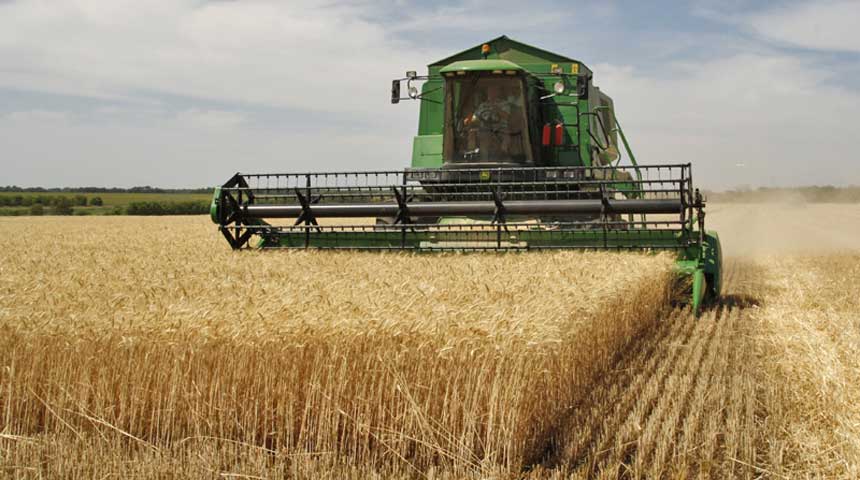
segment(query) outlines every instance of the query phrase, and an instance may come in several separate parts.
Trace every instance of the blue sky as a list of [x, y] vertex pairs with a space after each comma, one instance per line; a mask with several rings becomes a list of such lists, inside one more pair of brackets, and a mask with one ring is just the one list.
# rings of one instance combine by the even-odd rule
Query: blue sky
[[860, 98], [860, 2], [839, 0], [767, 2], [732, 0], [717, 2], [489, 2], [378, 2], [115, 0], [0, 1], [0, 184], [31, 186], [205, 186], [221, 183], [235, 171], [286, 171], [397, 168], [407, 166], [417, 122], [416, 103], [388, 104], [389, 79], [501, 34], [584, 61], [595, 73], [595, 83], [614, 98], [619, 117], [641, 163], [693, 163], [695, 183], [714, 190], [746, 185], [860, 184], [856, 137]]

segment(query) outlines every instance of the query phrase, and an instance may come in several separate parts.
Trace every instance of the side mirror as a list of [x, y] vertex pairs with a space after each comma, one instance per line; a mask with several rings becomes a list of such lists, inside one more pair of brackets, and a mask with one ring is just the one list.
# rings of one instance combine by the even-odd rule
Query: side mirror
[[393, 80], [391, 90], [391, 104], [395, 104], [399, 103], [400, 99], [400, 80]]
[[577, 80], [578, 84], [577, 92], [577, 96], [581, 99], [588, 99], [588, 88], [591, 78], [587, 76], [579, 76]]

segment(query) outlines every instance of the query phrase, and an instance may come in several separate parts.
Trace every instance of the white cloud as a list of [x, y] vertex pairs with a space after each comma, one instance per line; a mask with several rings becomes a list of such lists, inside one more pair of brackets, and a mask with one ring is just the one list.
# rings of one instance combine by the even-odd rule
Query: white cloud
[[742, 18], [742, 22], [767, 38], [790, 45], [815, 49], [860, 52], [860, 2], [853, 0], [849, 1], [816, 1], [796, 4], [780, 8], [776, 8]]
[[108, 2], [80, 0], [63, 1], [33, 0], [0, 6], [0, 52], [4, 73], [0, 78], [0, 86], [102, 97], [121, 96], [137, 91], [159, 92], [206, 99], [347, 113], [363, 112], [385, 102], [388, 81], [409, 67], [419, 58], [435, 58], [424, 49], [407, 48], [387, 36], [384, 27], [363, 19], [372, 12], [372, 8], [268, 1], [224, 2], [112, 0]]
[[212, 186], [223, 183], [236, 171], [280, 172], [284, 171], [400, 168], [409, 160], [401, 155], [409, 146], [409, 138], [389, 136], [385, 133], [319, 131], [309, 133], [277, 132], [238, 127], [217, 129], [191, 127], [173, 128], [175, 123], [168, 121], [165, 128], [155, 128], [150, 124], [100, 124], [73, 122], [34, 125], [0, 116], [0, 144], [5, 159], [11, 159], [2, 182], [28, 186], [117, 186], [154, 185], [166, 187]]
[[[546, 29], [553, 28], [563, 23], [563, 19], [557, 10], [535, 8], [529, 15], [520, 15], [513, 11], [517, 4], [507, 5], [503, 2], [488, 0], [469, 0], [450, 6], [444, 5], [411, 12], [412, 14], [392, 25], [391, 29], [402, 32], [420, 32], [424, 35], [431, 35], [436, 32], [455, 30], [474, 34], [480, 32], [505, 32], [511, 29], [522, 31], [539, 28]], [[493, 33], [477, 41], [488, 40], [503, 33]], [[446, 52], [443, 56], [447, 56], [457, 52]], [[474, 45], [464, 45], [461, 50], [472, 46]]]
[[[271, 1], [211, 2], [164, 0], [146, 1], [36, 0], [0, 5], [0, 87], [102, 99], [92, 109], [68, 115], [47, 96], [42, 102], [54, 113], [20, 112], [0, 117], [0, 149], [9, 165], [7, 181], [28, 185], [212, 185], [235, 170], [282, 170], [316, 168], [396, 168], [408, 165], [411, 140], [417, 125], [417, 101], [391, 106], [388, 101], [389, 81], [424, 61], [445, 55], [424, 47], [408, 48], [388, 36], [383, 25], [370, 21], [374, 7], [325, 4], [321, 2]], [[300, 133], [273, 125], [259, 125], [259, 107], [288, 116], [288, 123], [304, 125]], [[171, 94], [186, 98], [171, 104]]]
[[6, 114], [4, 119], [14, 124], [25, 125], [42, 126], [61, 123], [66, 123], [70, 121], [71, 117], [69, 113], [60, 111], [40, 110], [35, 110], [17, 111]]
[[[799, 59], [785, 55], [740, 54], [735, 56], [699, 63], [677, 63], [666, 65], [659, 78], [644, 76], [631, 67], [621, 67], [607, 64], [594, 66], [596, 82], [614, 99], [619, 118], [632, 142], [638, 161], [646, 163], [693, 163], [696, 183], [711, 188], [721, 188], [739, 185], [860, 184], [860, 171], [856, 167], [857, 152], [852, 143], [856, 133], [854, 123], [845, 121], [860, 110], [860, 95], [856, 92], [825, 85], [829, 73], [820, 69], [810, 69]], [[735, 168], [736, 163], [745, 163], [746, 169]]]
[[[672, 38], [668, 45], [646, 45], [649, 35], [614, 28], [609, 20], [575, 27], [578, 35], [568, 36], [573, 21], [613, 16], [612, 8], [594, 17], [595, 6], [580, 5], [561, 11], [530, 5], [495, 7], [486, 0], [475, 0], [453, 7], [398, 6], [397, 22], [381, 22], [390, 6], [292, 1], [201, 2], [196, 0], [34, 0], [0, 4], [0, 87], [101, 98], [91, 110], [67, 112], [49, 98], [0, 116], [0, 150], [13, 164], [7, 180], [26, 185], [151, 185], [178, 186], [217, 184], [235, 170], [297, 170], [398, 168], [407, 165], [417, 121], [417, 102], [388, 105], [389, 79], [470, 46], [470, 42], [449, 46], [465, 37], [480, 41], [508, 31], [528, 31], [536, 45], [576, 57], [609, 59], [610, 63], [594, 65], [595, 82], [614, 98], [619, 115], [641, 163], [693, 163], [697, 184], [711, 188], [747, 184], [860, 183], [852, 119], [860, 109], [859, 92], [828, 85], [837, 73], [740, 36], [733, 31], [707, 34], [660, 31], [657, 38]], [[829, 2], [782, 8], [730, 19], [733, 25], [745, 25], [771, 40], [818, 49], [860, 51], [856, 29], [857, 3]], [[606, 56], [596, 35], [617, 38], [625, 47], [615, 54], [662, 59], [649, 73]], [[710, 60], [663, 63], [699, 46], [716, 53]], [[267, 115], [288, 115], [284, 123], [266, 123]], [[301, 133], [282, 124], [301, 125]]]
[[176, 125], [181, 127], [206, 129], [211, 130], [219, 130], [237, 128], [248, 120], [244, 114], [236, 112], [217, 110], [207, 110], [191, 109], [179, 112], [174, 119]]

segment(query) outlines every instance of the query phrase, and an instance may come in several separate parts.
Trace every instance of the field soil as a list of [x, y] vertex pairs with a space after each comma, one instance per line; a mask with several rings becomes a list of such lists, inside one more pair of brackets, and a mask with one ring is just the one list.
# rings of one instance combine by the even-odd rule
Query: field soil
[[[778, 204], [710, 204], [706, 224], [720, 234], [725, 255], [724, 296], [696, 319], [682, 308], [669, 308], [662, 258], [599, 253], [513, 256], [453, 255], [403, 260], [274, 252], [231, 253], [212, 227], [199, 218], [149, 219], [0, 219], [3, 229], [20, 233], [0, 262], [0, 474], [16, 478], [165, 476], [227, 478], [799, 478], [859, 478], [860, 469], [860, 297], [855, 292], [860, 273], [860, 206], [792, 203]], [[277, 436], [309, 429], [315, 435]], [[296, 324], [308, 335], [294, 337]]]

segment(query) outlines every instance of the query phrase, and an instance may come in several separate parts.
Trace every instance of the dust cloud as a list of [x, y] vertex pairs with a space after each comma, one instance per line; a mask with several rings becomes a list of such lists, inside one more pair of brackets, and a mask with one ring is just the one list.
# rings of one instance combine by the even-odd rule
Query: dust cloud
[[721, 240], [724, 256], [754, 256], [772, 254], [819, 254], [850, 250], [860, 251], [860, 204], [806, 203], [792, 199], [784, 202], [739, 204], [710, 202], [707, 207], [706, 228], [717, 231]]

